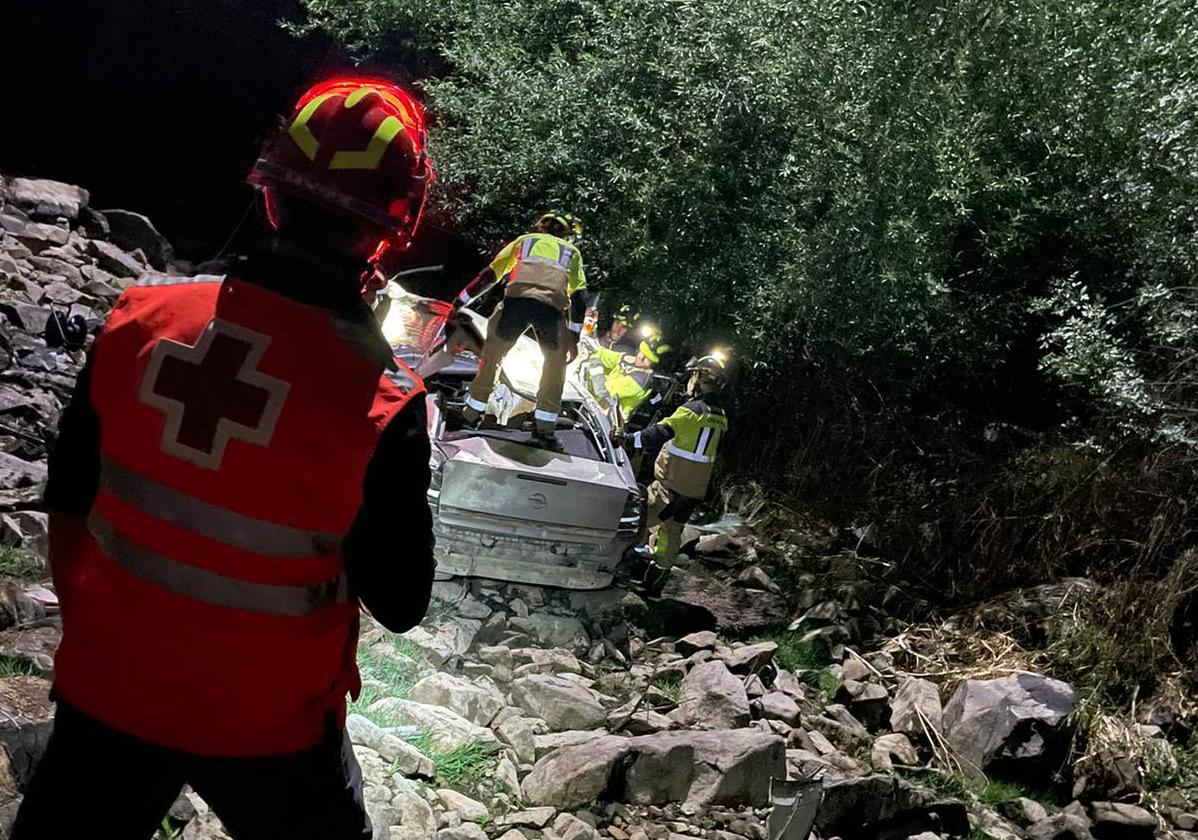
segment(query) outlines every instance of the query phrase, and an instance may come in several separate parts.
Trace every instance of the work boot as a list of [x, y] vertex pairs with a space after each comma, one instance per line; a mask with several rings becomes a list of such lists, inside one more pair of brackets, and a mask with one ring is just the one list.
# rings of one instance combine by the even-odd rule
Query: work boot
[[660, 596], [669, 580], [671, 573], [671, 569], [660, 566], [656, 562], [649, 561], [642, 577], [645, 593], [649, 597], [655, 598]]
[[541, 448], [558, 453], [563, 452], [563, 448], [554, 431], [536, 430], [532, 434], [530, 440], [533, 444]]
[[646, 571], [652, 557], [652, 549], [646, 545], [629, 547], [623, 556], [627, 567], [628, 577], [630, 581], [638, 583], [642, 582]]

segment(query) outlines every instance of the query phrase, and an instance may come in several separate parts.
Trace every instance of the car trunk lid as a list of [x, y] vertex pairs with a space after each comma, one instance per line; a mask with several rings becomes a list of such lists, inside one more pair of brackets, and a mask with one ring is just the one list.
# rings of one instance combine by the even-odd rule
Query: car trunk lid
[[439, 502], [443, 509], [484, 514], [489, 518], [529, 521], [551, 526], [559, 525], [614, 533], [628, 497], [628, 491], [617, 467], [600, 461], [552, 452], [511, 440], [482, 437], [467, 437], [442, 444], [447, 456]]

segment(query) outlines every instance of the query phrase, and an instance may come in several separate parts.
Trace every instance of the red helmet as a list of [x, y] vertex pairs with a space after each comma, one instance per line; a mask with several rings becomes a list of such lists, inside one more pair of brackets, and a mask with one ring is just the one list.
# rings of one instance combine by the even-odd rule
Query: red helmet
[[416, 232], [433, 170], [425, 149], [424, 113], [412, 96], [389, 81], [361, 78], [336, 78], [315, 85], [302, 96], [277, 134], [266, 142], [247, 179], [252, 184], [304, 197], [332, 208], [364, 218], [396, 234], [390, 245], [407, 246]]

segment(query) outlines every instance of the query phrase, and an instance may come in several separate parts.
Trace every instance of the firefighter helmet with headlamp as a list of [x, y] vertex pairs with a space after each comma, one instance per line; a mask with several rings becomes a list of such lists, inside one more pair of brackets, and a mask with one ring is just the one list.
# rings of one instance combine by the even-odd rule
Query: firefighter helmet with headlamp
[[661, 356], [671, 351], [671, 347], [664, 342], [664, 338], [660, 330], [655, 325], [644, 323], [639, 326], [638, 331], [640, 339], [639, 352], [653, 364], [659, 363]]
[[714, 389], [718, 389], [726, 385], [730, 378], [729, 367], [730, 358], [727, 350], [717, 349], [706, 355], [688, 362], [686, 369], [695, 378]]
[[581, 236], [583, 229], [583, 224], [580, 218], [571, 214], [559, 213], [555, 211], [550, 211], [540, 216], [535, 223], [535, 229], [546, 232], [563, 239], [573, 239]]

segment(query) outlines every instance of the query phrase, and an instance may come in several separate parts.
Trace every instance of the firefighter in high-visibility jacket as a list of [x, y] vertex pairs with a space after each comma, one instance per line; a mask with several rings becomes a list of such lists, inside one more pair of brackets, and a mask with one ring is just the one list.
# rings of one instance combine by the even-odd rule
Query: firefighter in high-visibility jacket
[[496, 285], [504, 285], [504, 299], [491, 316], [477, 374], [470, 385], [463, 414], [466, 426], [476, 428], [485, 412], [503, 359], [524, 331], [531, 330], [542, 351], [543, 365], [534, 415], [536, 440], [553, 449], [557, 445], [555, 434], [567, 366], [576, 356], [586, 308], [586, 279], [581, 254], [573, 239], [582, 233], [581, 221], [570, 215], [546, 213], [537, 220], [532, 231], [513, 240], [497, 254], [490, 265], [458, 296], [458, 307], [486, 293]]
[[654, 366], [660, 362], [662, 356], [671, 350], [656, 328], [647, 325], [634, 355], [600, 346], [587, 361], [587, 379], [591, 391], [606, 408], [613, 400], [618, 403], [621, 418], [626, 421], [640, 405], [656, 396], [653, 387]]
[[600, 338], [599, 343], [602, 347], [630, 354], [635, 353], [637, 348], [637, 337], [633, 329], [641, 316], [628, 305], [622, 305], [614, 315], [607, 333]]
[[432, 525], [427, 502], [429, 445], [423, 385], [391, 352], [362, 297], [378, 276], [370, 259], [411, 243], [432, 172], [424, 148], [423, 116], [416, 100], [388, 81], [333, 78], [309, 90], [263, 150], [249, 178], [261, 191], [271, 229], [262, 249], [239, 262], [230, 276], [145, 276], [124, 291], [95, 342], [60, 426], [48, 473], [50, 568], [61, 603], [63, 632], [54, 667], [55, 726], [27, 789], [11, 837], [21, 840], [74, 836], [70, 821], [83, 812], [113, 838], [149, 838], [185, 784], [200, 794], [235, 839], [367, 840], [373, 833], [363, 803], [362, 778], [345, 731], [346, 696], [361, 690], [356, 660], [361, 605], [394, 632], [414, 627], [426, 611], [434, 573]]
[[659, 592], [666, 582], [679, 553], [682, 530], [706, 495], [720, 445], [729, 426], [721, 401], [722, 392], [728, 381], [728, 363], [724, 353], [712, 353], [689, 364], [688, 401], [668, 417], [633, 435], [630, 442], [644, 453], [643, 465], [652, 464], [653, 479], [648, 488], [648, 526], [658, 526], [653, 544], [633, 548], [635, 570], [651, 592]]

